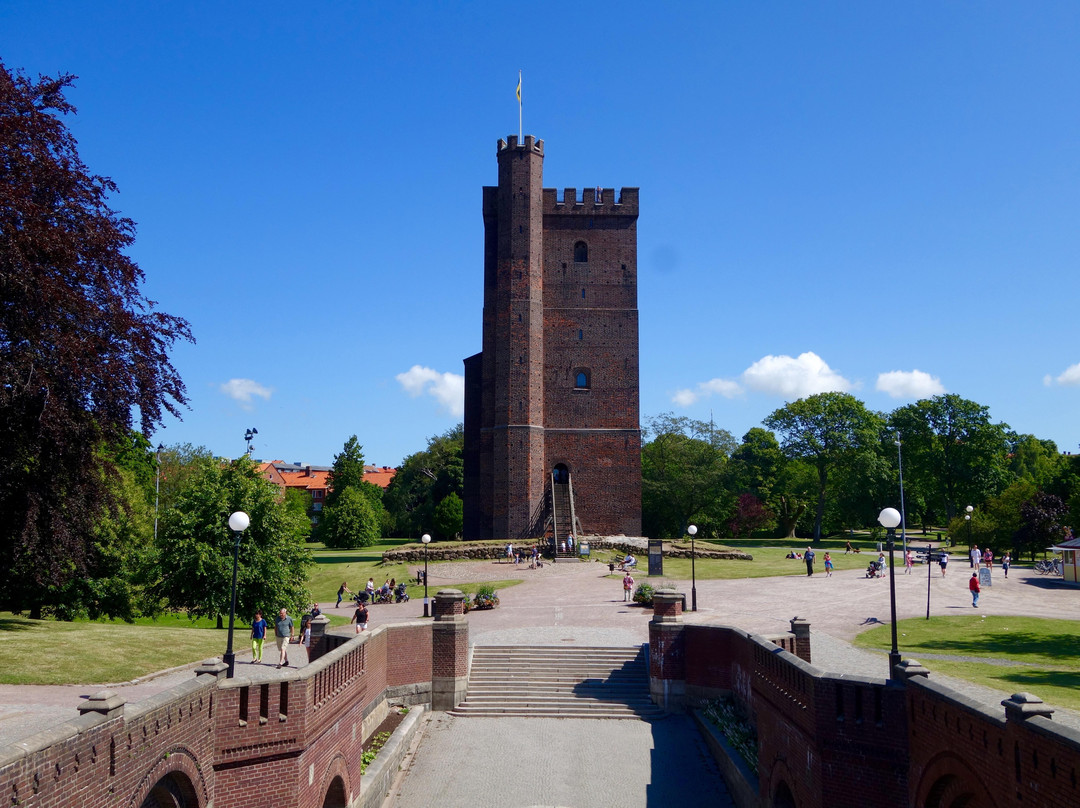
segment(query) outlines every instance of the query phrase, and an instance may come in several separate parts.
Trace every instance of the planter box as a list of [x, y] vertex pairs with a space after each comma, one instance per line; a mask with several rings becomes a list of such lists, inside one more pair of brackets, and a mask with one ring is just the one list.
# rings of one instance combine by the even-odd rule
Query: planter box
[[762, 804], [759, 794], [759, 781], [740, 754], [730, 745], [721, 731], [704, 715], [703, 711], [695, 709], [692, 714], [700, 730], [716, 761], [733, 801], [738, 808], [761, 808]]

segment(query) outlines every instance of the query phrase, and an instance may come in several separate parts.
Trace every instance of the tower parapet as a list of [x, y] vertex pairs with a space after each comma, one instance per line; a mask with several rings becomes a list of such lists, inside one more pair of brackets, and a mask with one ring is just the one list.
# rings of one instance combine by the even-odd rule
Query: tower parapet
[[547, 188], [543, 189], [542, 205], [544, 214], [561, 214], [594, 215], [598, 212], [622, 215], [637, 216], [639, 211], [639, 187], [625, 187], [618, 190], [618, 195], [615, 188], [601, 188], [599, 201], [596, 188], [585, 188], [579, 198], [577, 188], [564, 188], [560, 197], [559, 189]]
[[524, 136], [524, 142], [520, 144], [516, 135], [509, 135], [506, 140], [499, 138], [497, 145], [497, 151], [501, 152], [507, 149], [522, 149], [532, 151], [542, 155], [543, 154], [544, 142], [542, 139], [538, 140], [532, 135], [528, 135]]

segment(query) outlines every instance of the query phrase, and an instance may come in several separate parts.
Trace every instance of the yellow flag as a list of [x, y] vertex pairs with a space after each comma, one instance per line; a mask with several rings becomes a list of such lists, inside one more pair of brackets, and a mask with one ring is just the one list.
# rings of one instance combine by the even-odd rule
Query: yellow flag
[[517, 86], [516, 93], [517, 100], [521, 103], [521, 75], [519, 72], [519, 81]]

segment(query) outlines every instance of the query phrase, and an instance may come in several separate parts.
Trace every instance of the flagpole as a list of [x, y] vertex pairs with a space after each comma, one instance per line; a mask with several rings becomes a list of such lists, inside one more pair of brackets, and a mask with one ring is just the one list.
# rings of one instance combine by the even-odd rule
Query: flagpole
[[519, 69], [519, 81], [517, 91], [517, 96], [519, 104], [519, 144], [523, 142], [522, 113], [521, 87], [522, 79], [522, 71]]

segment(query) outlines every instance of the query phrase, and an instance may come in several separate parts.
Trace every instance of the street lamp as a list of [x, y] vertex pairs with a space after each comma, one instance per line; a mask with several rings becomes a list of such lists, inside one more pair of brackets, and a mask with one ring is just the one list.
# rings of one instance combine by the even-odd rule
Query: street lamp
[[247, 529], [250, 523], [249, 515], [241, 510], [231, 514], [228, 520], [229, 527], [234, 533], [233, 562], [230, 612], [229, 619], [227, 648], [224, 657], [224, 661], [227, 666], [227, 678], [233, 678], [235, 665], [235, 655], [233, 651], [233, 639], [236, 599], [236, 591], [238, 552], [243, 531]]
[[901, 661], [897, 645], [896, 607], [895, 590], [894, 560], [895, 538], [895, 529], [901, 522], [900, 512], [893, 508], [885, 508], [880, 513], [878, 519], [879, 523], [886, 528], [889, 553], [890, 590], [891, 624], [891, 650], [889, 654], [889, 678], [893, 679], [896, 665]]
[[156, 470], [155, 493], [155, 507], [154, 532], [155, 546], [158, 538], [158, 518], [160, 490], [160, 466], [161, 454], [164, 449], [164, 445], [159, 443], [156, 449]]
[[905, 562], [907, 557], [906, 526], [906, 512], [904, 502], [904, 494], [902, 464], [901, 433], [897, 430], [896, 435], [895, 444], [898, 450], [898, 459], [899, 481], [900, 497], [901, 533]]
[[691, 610], [697, 612], [696, 584], [695, 551], [694, 538], [698, 530], [697, 526], [692, 524], [687, 527], [687, 532], [691, 538], [692, 551], [691, 555], [692, 569], [692, 589]]
[[973, 506], [969, 505], [964, 508], [966, 512], [964, 518], [967, 524], [969, 539], [968, 554], [971, 558], [972, 542], [972, 518]]
[[424, 609], [423, 614], [424, 618], [429, 617], [428, 578], [428, 546], [432, 537], [428, 534], [424, 534], [421, 539], [424, 546], [425, 554], [424, 558], [425, 562], [424, 569]]

